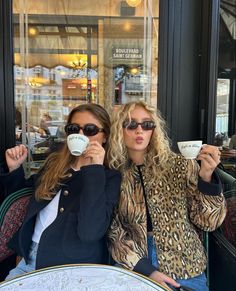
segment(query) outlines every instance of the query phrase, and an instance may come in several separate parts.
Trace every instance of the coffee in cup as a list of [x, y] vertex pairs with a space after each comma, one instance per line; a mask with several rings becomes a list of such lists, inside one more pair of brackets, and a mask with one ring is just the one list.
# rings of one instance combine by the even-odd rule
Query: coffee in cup
[[179, 150], [182, 155], [187, 159], [195, 159], [198, 155], [201, 149], [202, 145], [202, 141], [198, 140], [193, 140], [191, 141], [182, 141], [177, 143], [178, 145]]
[[80, 134], [70, 134], [67, 138], [67, 145], [72, 155], [79, 156], [85, 151], [87, 147], [89, 142], [89, 138], [87, 136]]

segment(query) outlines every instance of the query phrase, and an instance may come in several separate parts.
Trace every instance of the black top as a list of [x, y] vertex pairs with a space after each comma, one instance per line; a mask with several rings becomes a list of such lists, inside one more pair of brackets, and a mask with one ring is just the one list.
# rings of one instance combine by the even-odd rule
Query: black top
[[[67, 178], [59, 185], [57, 190], [61, 190], [57, 217], [42, 233], [39, 243], [36, 260], [36, 269], [63, 264], [80, 263], [107, 263], [107, 255], [106, 232], [110, 224], [112, 217], [114, 208], [118, 202], [120, 187], [121, 177], [118, 171], [107, 169], [101, 165], [91, 165], [82, 167], [79, 171], [70, 171]], [[35, 197], [31, 197], [26, 217], [20, 229], [10, 242], [10, 246], [27, 261], [36, 219], [37, 215], [51, 200], [36, 201]], [[2, 173], [0, 176], [0, 183], [8, 187], [10, 193], [25, 187], [35, 187], [37, 180], [37, 175], [30, 176], [26, 181], [22, 167], [21, 167], [10, 173]]]
[[151, 218], [150, 213], [148, 207], [147, 199], [146, 194], [144, 183], [141, 170], [142, 165], [137, 165], [139, 175], [141, 184], [142, 186], [145, 202], [146, 209], [147, 221], [147, 232], [151, 232], [153, 230]]

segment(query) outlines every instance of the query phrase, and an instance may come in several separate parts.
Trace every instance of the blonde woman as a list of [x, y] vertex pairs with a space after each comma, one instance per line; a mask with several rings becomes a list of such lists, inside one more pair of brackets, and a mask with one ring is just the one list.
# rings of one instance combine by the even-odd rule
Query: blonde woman
[[117, 264], [148, 276], [159, 283], [176, 290], [181, 285], [199, 291], [207, 290], [205, 272], [206, 266], [206, 258], [203, 246], [196, 231], [195, 226], [210, 232], [221, 224], [225, 216], [226, 211], [224, 198], [221, 192], [220, 182], [214, 171], [220, 160], [219, 150], [215, 146], [203, 145], [197, 159], [201, 165], [195, 160], [187, 160], [183, 157], [172, 152], [170, 148], [169, 141], [164, 130], [164, 123], [159, 112], [142, 101], [128, 103], [120, 107], [115, 116], [111, 127], [110, 146], [108, 153], [110, 167], [122, 171], [121, 195], [118, 207], [109, 232], [109, 247], [113, 258]]
[[35, 195], [31, 199], [26, 217], [14, 241], [10, 241], [12, 246], [23, 258], [15, 269], [11, 270], [7, 279], [36, 269], [63, 264], [80, 263], [107, 263], [107, 252], [106, 233], [111, 221], [114, 207], [118, 201], [120, 184], [120, 172], [108, 169], [106, 159], [106, 152], [110, 129], [110, 119], [104, 108], [95, 104], [83, 104], [73, 109], [70, 114], [65, 128], [66, 134], [80, 133], [86, 135], [89, 139], [89, 144], [85, 152], [80, 157], [71, 155], [66, 144], [62, 150], [50, 155], [40, 173], [25, 181], [22, 164], [27, 155], [27, 148], [23, 145], [17, 146], [6, 151], [6, 160], [8, 171], [0, 175], [0, 182], [6, 186], [9, 192], [17, 190], [26, 186], [31, 186], [35, 188]]

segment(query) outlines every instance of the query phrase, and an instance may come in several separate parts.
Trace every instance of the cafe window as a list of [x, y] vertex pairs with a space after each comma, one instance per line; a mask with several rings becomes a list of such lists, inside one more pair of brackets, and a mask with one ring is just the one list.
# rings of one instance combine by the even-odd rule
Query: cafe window
[[134, 100], [144, 100], [156, 106], [157, 102], [157, 82], [158, 78], [157, 63], [158, 50], [159, 0], [116, 0], [112, 1], [104, 0], [71, 1], [67, 0], [57, 1], [51, 0], [37, 1], [37, 6], [33, 0], [13, 0], [14, 53], [15, 106], [21, 117], [21, 124], [16, 125], [16, 139], [18, 143], [22, 142], [30, 148], [26, 168], [28, 174], [38, 169], [50, 151], [55, 150], [65, 141], [64, 128], [68, 115], [72, 108], [82, 103], [97, 103], [105, 107], [110, 114], [118, 105]]
[[228, 149], [230, 141], [231, 136], [235, 133], [236, 129], [236, 122], [235, 124], [236, 116], [236, 98], [235, 94], [236, 90], [236, 76], [235, 72], [236, 66], [235, 59], [236, 61], [236, 52], [235, 48], [236, 34], [236, 8], [233, 4], [234, 1], [220, 1], [220, 22], [219, 45], [218, 73], [217, 86], [217, 94], [216, 99], [217, 103], [216, 112], [216, 121], [215, 144], [219, 146], [223, 146], [223, 148]]
[[217, 82], [217, 100], [216, 121], [216, 128], [215, 141], [216, 145], [221, 146], [228, 141], [228, 130], [229, 110], [229, 88], [230, 88], [229, 84], [230, 84], [229, 79], [218, 79]]

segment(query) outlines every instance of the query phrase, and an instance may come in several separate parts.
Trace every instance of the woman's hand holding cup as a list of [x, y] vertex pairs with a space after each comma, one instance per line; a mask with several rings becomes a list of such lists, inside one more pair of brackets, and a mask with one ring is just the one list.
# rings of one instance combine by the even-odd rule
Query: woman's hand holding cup
[[27, 156], [28, 151], [26, 147], [22, 144], [6, 150], [5, 154], [7, 165], [10, 173], [11, 172], [20, 167], [20, 166], [25, 160]]
[[203, 145], [201, 150], [197, 158], [197, 160], [200, 160], [201, 162], [201, 167], [199, 173], [199, 175], [202, 179], [203, 180], [207, 182], [211, 182], [211, 180], [212, 174], [217, 166], [220, 162], [220, 158], [221, 154], [218, 148], [215, 146], [204, 144], [206, 145]]
[[219, 150], [216, 146], [208, 145], [206, 144], [202, 145], [202, 141], [185, 141], [181, 142], [178, 142], [178, 146], [181, 153], [187, 159], [195, 159], [195, 158], [200, 161], [201, 161], [201, 168], [200, 166], [199, 176], [206, 182], [211, 182], [211, 180], [212, 174], [217, 166], [220, 162], [220, 155], [221, 155]]
[[95, 141], [91, 141], [88, 146], [86, 150], [82, 153], [83, 158], [88, 159], [90, 159], [90, 164], [99, 164], [103, 165], [105, 155], [105, 151], [103, 147], [98, 143], [100, 142]]

